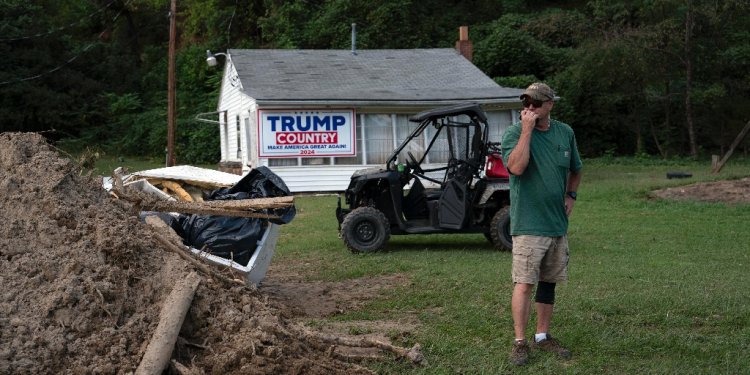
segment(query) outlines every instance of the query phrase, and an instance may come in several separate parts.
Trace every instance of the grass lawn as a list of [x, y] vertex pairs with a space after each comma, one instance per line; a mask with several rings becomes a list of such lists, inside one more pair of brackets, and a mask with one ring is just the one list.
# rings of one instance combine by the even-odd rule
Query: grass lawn
[[[542, 373], [551, 374], [709, 373], [734, 374], [750, 373], [750, 230], [750, 205], [647, 200], [647, 192], [653, 189], [719, 179], [708, 174], [710, 166], [705, 163], [685, 167], [601, 165], [585, 165], [578, 200], [570, 221], [569, 240], [571, 251], [569, 282], [558, 287], [551, 332], [574, 353], [572, 359], [562, 360], [545, 353], [533, 352], [528, 367], [512, 367], [507, 360], [513, 338], [513, 323], [510, 308], [512, 283], [510, 279], [511, 254], [495, 251], [482, 235], [451, 235], [393, 236], [384, 251], [372, 254], [352, 255], [337, 237], [336, 197], [302, 197], [297, 200], [299, 214], [293, 222], [282, 227], [274, 262], [303, 261], [312, 265], [306, 276], [311, 279], [338, 280], [395, 273], [406, 273], [412, 282], [384, 292], [388, 298], [370, 303], [363, 309], [332, 318], [336, 320], [374, 320], [400, 317], [399, 313], [381, 311], [420, 311], [416, 318], [422, 325], [401, 344], [421, 343], [430, 368], [413, 370], [406, 362], [385, 361], [367, 364], [380, 373], [447, 374]], [[725, 165], [721, 178], [750, 176], [749, 165]], [[695, 176], [688, 180], [666, 180], [667, 170], [689, 171]], [[527, 334], [532, 337], [537, 319], [533, 311]]]

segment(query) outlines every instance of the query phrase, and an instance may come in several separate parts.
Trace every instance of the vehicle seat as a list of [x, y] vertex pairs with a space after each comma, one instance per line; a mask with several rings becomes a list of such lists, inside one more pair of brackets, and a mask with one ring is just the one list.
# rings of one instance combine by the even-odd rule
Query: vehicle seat
[[426, 200], [435, 200], [439, 199], [443, 192], [443, 188], [436, 188], [434, 189], [428, 189], [424, 191], [424, 196]]
[[402, 210], [405, 220], [423, 220], [428, 217], [427, 206], [425, 199], [425, 188], [419, 179], [415, 176], [412, 186], [407, 195], [402, 199]]

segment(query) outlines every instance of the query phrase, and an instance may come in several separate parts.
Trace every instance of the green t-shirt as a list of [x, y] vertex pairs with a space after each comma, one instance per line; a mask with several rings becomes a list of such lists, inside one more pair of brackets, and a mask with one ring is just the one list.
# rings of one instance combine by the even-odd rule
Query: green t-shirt
[[[534, 128], [530, 141], [530, 157], [528, 165], [521, 175], [510, 175], [510, 191], [511, 207], [510, 211], [512, 235], [533, 235], [553, 237], [566, 235], [568, 227], [568, 219], [564, 202], [569, 171], [576, 173], [582, 169], [582, 163], [577, 148], [574, 132], [568, 125], [552, 119], [548, 131], [540, 131]], [[521, 121], [510, 126], [504, 133], [501, 145], [502, 158], [506, 162], [517, 144], [522, 130]]]

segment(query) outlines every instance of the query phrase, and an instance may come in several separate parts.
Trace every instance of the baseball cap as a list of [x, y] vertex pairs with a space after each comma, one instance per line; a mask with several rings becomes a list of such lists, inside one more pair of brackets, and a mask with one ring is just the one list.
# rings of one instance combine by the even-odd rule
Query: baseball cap
[[543, 83], [534, 83], [530, 85], [520, 97], [521, 101], [527, 96], [534, 100], [540, 100], [545, 101], [554, 99], [554, 93], [551, 88], [547, 85]]

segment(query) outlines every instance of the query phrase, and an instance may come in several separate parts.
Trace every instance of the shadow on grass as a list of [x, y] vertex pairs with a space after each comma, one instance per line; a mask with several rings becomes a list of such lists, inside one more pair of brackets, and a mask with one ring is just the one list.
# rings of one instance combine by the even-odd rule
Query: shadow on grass
[[434, 241], [406, 242], [389, 242], [380, 252], [394, 253], [412, 251], [433, 251], [440, 252], [444, 251], [493, 252], [502, 252], [495, 249], [494, 245], [488, 242], [484, 243], [466, 243], [456, 242], [450, 243], [440, 242]]

